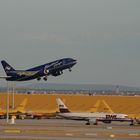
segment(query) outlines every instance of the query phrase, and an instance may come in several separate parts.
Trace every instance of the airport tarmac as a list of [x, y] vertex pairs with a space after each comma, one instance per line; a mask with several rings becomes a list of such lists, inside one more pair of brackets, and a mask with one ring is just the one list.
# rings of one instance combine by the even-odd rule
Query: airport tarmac
[[2, 139], [6, 139], [10, 138], [10, 140], [17, 139], [26, 139], [31, 140], [29, 139], [48, 140], [92, 140], [96, 139], [101, 140], [113, 139], [116, 140], [122, 140], [126, 139], [129, 140], [140, 139], [140, 126], [129, 126], [129, 123], [123, 122], [113, 122], [112, 124], [108, 124], [100, 123], [97, 125], [85, 125], [85, 122], [83, 121], [66, 120], [62, 119], [49, 119], [33, 120], [29, 119], [21, 120], [15, 120], [15, 124], [6, 124], [6, 120], [1, 119], [0, 122], [0, 140]]

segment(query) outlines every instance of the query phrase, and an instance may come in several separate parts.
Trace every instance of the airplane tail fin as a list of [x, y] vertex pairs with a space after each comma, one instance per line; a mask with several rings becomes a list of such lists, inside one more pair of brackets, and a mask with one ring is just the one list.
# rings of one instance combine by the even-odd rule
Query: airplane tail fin
[[69, 113], [70, 112], [68, 108], [67, 107], [60, 98], [58, 98], [56, 99], [59, 109], [60, 113]]
[[97, 101], [93, 107], [88, 110], [88, 112], [98, 112], [98, 109], [100, 105], [101, 101], [99, 100], [97, 100]]
[[25, 98], [20, 104], [19, 106], [14, 109], [17, 110], [19, 112], [24, 112], [25, 111], [25, 107], [27, 103], [27, 100], [29, 99]]
[[8, 64], [5, 60], [2, 60], [1, 62], [4, 69], [8, 77], [9, 75], [10, 77], [10, 73], [11, 71], [15, 71], [15, 69]]

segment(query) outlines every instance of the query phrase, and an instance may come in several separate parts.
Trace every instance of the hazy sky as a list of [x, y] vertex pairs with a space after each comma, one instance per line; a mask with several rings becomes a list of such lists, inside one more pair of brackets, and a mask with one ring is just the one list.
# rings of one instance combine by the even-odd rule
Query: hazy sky
[[[73, 68], [72, 72], [65, 71], [63, 75], [56, 78], [54, 77], [49, 77], [47, 82], [52, 83], [65, 83], [88, 84], [113, 84], [117, 85], [140, 86], [140, 7], [140, 0], [21, 0], [0, 0], [0, 60], [5, 59], [14, 67], [18, 69], [26, 69], [58, 59], [66, 57], [71, 57], [78, 60], [77, 65]], [[5, 74], [1, 65], [0, 66], [0, 76]], [[29, 82], [31, 83], [37, 81], [35, 80]]]

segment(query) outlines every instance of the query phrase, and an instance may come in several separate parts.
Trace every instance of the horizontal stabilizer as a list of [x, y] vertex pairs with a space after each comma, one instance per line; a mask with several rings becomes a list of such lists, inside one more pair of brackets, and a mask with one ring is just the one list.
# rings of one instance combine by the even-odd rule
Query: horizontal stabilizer
[[12, 76], [0, 76], [0, 79], [4, 79], [9, 78]]

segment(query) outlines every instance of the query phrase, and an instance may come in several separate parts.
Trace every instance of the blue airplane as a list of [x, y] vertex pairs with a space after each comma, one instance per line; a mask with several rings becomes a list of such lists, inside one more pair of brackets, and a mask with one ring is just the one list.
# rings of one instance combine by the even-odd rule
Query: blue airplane
[[74, 59], [70, 58], [64, 58], [62, 59], [61, 59], [45, 64], [32, 68], [25, 70], [16, 70], [12, 67], [4, 60], [1, 61], [3, 67], [5, 71], [7, 76], [3, 77], [0, 77], [1, 78], [3, 78], [7, 80], [8, 81], [23, 81], [32, 80], [34, 79], [41, 80], [41, 76], [46, 81], [48, 76], [50, 75], [54, 76], [58, 76], [62, 74], [63, 74], [63, 70], [68, 69], [69, 69], [70, 72], [71, 70], [71, 68], [78, 62]]

